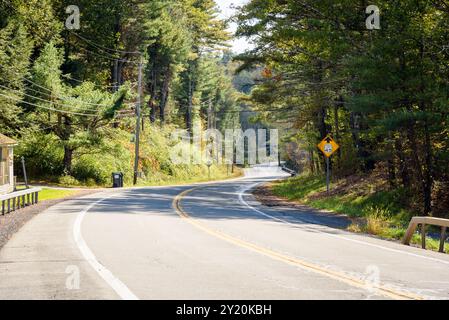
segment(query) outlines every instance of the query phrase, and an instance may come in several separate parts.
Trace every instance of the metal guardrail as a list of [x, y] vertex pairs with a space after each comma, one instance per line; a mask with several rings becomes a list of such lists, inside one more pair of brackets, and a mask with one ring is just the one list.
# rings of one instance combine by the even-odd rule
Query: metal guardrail
[[0, 196], [2, 215], [3, 215], [24, 207], [32, 205], [37, 204], [39, 200], [39, 192], [43, 189], [39, 188], [32, 188], [24, 190], [15, 192]]
[[447, 219], [436, 218], [428, 217], [414, 217], [411, 221], [405, 235], [403, 240], [403, 244], [410, 245], [410, 242], [418, 226], [421, 225], [422, 248], [426, 249], [426, 225], [440, 226], [441, 228], [440, 244], [439, 251], [440, 252], [444, 253], [444, 246], [446, 238], [446, 231], [449, 226], [449, 220]]

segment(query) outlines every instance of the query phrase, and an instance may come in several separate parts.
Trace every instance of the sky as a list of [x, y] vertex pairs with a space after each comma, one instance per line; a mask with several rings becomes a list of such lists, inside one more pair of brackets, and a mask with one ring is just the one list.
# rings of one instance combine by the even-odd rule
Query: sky
[[[235, 6], [240, 6], [245, 4], [249, 2], [249, 0], [216, 0], [217, 3], [222, 11], [220, 17], [226, 19], [230, 17], [234, 14], [235, 10], [230, 7]], [[234, 53], [241, 53], [246, 50], [251, 48], [251, 45], [246, 38], [241, 38], [239, 39], [235, 39], [232, 43]], [[234, 33], [237, 27], [235, 24], [231, 24], [230, 31]]]

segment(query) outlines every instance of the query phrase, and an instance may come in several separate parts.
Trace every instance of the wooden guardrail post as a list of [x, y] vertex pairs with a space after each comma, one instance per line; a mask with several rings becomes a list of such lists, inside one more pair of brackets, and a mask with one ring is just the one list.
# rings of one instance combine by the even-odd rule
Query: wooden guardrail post
[[426, 224], [422, 224], [421, 227], [421, 235], [422, 249], [426, 249]]
[[1, 214], [9, 213], [18, 209], [24, 208], [32, 204], [38, 204], [38, 194], [43, 189], [39, 188], [32, 188], [24, 190], [20, 191], [17, 191], [13, 193], [2, 195], [0, 195], [1, 207]]
[[412, 219], [406, 232], [403, 240], [403, 244], [406, 245], [410, 245], [410, 243], [414, 233], [415, 233], [417, 226], [417, 224], [413, 222], [415, 221]]
[[440, 244], [439, 248], [439, 252], [444, 253], [444, 248], [446, 237], [446, 233], [447, 227], [442, 227], [441, 230]]
[[444, 248], [446, 237], [446, 232], [449, 227], [449, 219], [445, 219], [428, 217], [414, 217], [411, 221], [404, 237], [402, 243], [406, 245], [410, 245], [411, 240], [418, 226], [421, 225], [421, 236], [422, 248], [426, 250], [426, 229], [427, 225], [441, 226], [441, 230], [439, 252], [444, 253]]

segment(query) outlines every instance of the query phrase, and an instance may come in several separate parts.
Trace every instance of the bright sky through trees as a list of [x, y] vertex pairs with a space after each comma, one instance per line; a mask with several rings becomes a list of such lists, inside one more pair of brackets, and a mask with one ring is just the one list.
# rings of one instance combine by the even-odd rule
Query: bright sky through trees
[[[228, 18], [232, 16], [236, 11], [236, 10], [232, 8], [236, 7], [241, 6], [249, 2], [248, 0], [218, 0], [216, 1], [220, 8], [223, 13], [219, 16], [222, 18]], [[244, 38], [237, 38], [232, 41], [232, 48], [235, 53], [241, 53], [248, 49], [252, 47], [248, 40]], [[237, 26], [234, 22], [230, 26], [230, 30], [235, 33]]]

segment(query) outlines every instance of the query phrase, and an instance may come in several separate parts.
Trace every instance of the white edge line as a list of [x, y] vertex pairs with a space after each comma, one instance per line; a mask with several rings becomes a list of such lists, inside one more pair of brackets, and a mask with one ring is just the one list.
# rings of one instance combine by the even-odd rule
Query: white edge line
[[127, 286], [116, 277], [105, 267], [100, 263], [98, 261], [95, 256], [86, 243], [82, 236], [81, 227], [83, 220], [90, 210], [95, 206], [108, 199], [114, 195], [109, 196], [101, 199], [91, 204], [79, 213], [74, 224], [73, 231], [74, 239], [77, 246], [84, 258], [91, 266], [110, 287], [118, 294], [121, 299], [126, 300], [139, 300], [139, 298], [134, 294], [131, 291]]
[[[411, 253], [406, 251], [399, 250], [386, 247], [379, 245], [373, 244], [363, 241], [348, 238], [343, 236], [331, 234], [320, 230], [314, 230], [320, 233], [326, 235], [330, 237], [336, 238], [363, 245], [373, 247], [387, 251], [398, 253], [415, 257], [424, 259], [449, 265], [449, 261], [447, 261], [435, 258], [423, 256], [418, 254]], [[276, 221], [284, 223], [291, 226], [298, 226], [288, 221], [272, 216], [257, 209], [250, 205], [245, 201], [243, 197], [246, 192], [265, 182], [261, 182], [254, 184], [247, 187], [243, 187], [239, 192], [238, 196], [240, 203], [244, 205], [250, 209], [266, 217]]]

